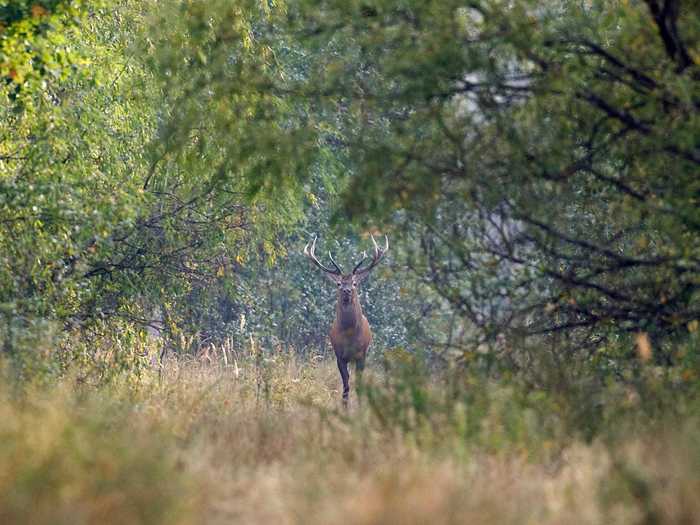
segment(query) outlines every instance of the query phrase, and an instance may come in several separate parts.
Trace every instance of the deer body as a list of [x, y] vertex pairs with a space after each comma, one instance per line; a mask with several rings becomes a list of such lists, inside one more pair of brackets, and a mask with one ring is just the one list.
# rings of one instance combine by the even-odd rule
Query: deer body
[[365, 360], [368, 348], [372, 341], [372, 335], [369, 323], [358, 306], [358, 313], [352, 312], [352, 316], [338, 313], [334, 322], [331, 327], [330, 334], [331, 344], [337, 357], [349, 361]]
[[342, 305], [341, 291], [339, 291], [338, 303], [336, 307], [336, 317], [333, 323], [329, 334], [332, 347], [336, 356], [336, 360], [343, 384], [343, 403], [347, 404], [350, 389], [348, 365], [351, 361], [355, 363], [358, 381], [364, 367], [365, 360], [369, 346], [372, 340], [372, 335], [369, 324], [362, 311], [356, 291], [353, 291], [350, 304], [346, 306]]
[[350, 389], [348, 363], [354, 362], [359, 379], [363, 370], [368, 348], [372, 341], [372, 333], [367, 319], [363, 314], [357, 291], [357, 287], [388, 250], [388, 237], [386, 241], [384, 249], [380, 249], [372, 236], [375, 251], [372, 261], [366, 268], [360, 268], [366, 259], [366, 254], [350, 273], [345, 275], [329, 253], [330, 258], [335, 269], [326, 268], [317, 259], [314, 252], [316, 239], [314, 239], [310, 249], [308, 243], [303, 251], [316, 265], [320, 267], [337, 286], [337, 294], [336, 315], [329, 334], [343, 384], [343, 402], [346, 407]]

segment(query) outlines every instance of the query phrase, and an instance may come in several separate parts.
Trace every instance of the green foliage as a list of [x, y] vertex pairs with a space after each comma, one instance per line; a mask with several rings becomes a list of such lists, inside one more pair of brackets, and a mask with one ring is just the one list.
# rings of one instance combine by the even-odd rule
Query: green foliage
[[[293, 100], [285, 99], [275, 91], [289, 73], [276, 57], [276, 48], [284, 44], [283, 38], [272, 33], [274, 24], [282, 11], [282, 7], [266, 8], [266, 3], [255, 1], [229, 2], [211, 1], [199, 3], [174, 2], [157, 10], [150, 21], [152, 30], [147, 39], [148, 62], [158, 77], [166, 105], [154, 154], [159, 159], [177, 158], [177, 164], [190, 173], [208, 177], [201, 188], [242, 192], [263, 202], [269, 221], [276, 215], [281, 220], [298, 217], [300, 183], [306, 179], [314, 160], [313, 156], [297, 155], [298, 148], [310, 148], [316, 137], [307, 123], [310, 116]], [[276, 213], [268, 213], [273, 206]]]
[[[0, 91], [7, 104], [2, 105], [0, 177], [0, 215], [3, 227], [0, 231], [0, 301], [4, 305], [5, 323], [27, 329], [38, 320], [61, 321], [76, 317], [81, 308], [92, 296], [94, 290], [84, 276], [91, 261], [102, 256], [111, 249], [112, 235], [134, 221], [143, 200], [131, 171], [144, 156], [137, 146], [148, 136], [152, 121], [143, 112], [143, 100], [124, 95], [127, 84], [123, 74], [128, 65], [128, 58], [119, 56], [125, 49], [124, 41], [119, 41], [120, 19], [106, 19], [96, 12], [81, 28], [81, 39], [71, 47], [77, 53], [92, 56], [52, 83], [41, 84], [41, 90], [26, 92], [33, 104], [10, 100], [14, 88], [8, 85]], [[2, 340], [6, 351], [17, 345], [9, 328]], [[69, 31], [78, 31], [74, 24]]]
[[[114, 9], [101, 9], [98, 4], [57, 3], [54, 11], [36, 4], [11, 12], [13, 24], [30, 24], [38, 47], [26, 47], [27, 56], [11, 59], [37, 65], [42, 46], [63, 52], [44, 38], [71, 40], [71, 59], [65, 58], [65, 69], [49, 83], [38, 76], [23, 83], [7, 82], [0, 90], [3, 99], [0, 138], [0, 299], [2, 310], [0, 344], [7, 353], [31, 348], [30, 339], [41, 339], [43, 346], [50, 347], [64, 328], [104, 332], [104, 322], [113, 322], [113, 331], [151, 324], [173, 327], [171, 338], [179, 337], [182, 304], [199, 317], [211, 303], [184, 304], [186, 300], [207, 295], [206, 290], [216, 282], [229, 281], [242, 262], [256, 257], [260, 246], [261, 259], [272, 260], [280, 249], [277, 239], [282, 229], [300, 218], [299, 202], [293, 191], [298, 185], [290, 178], [289, 193], [257, 192], [250, 185], [260, 171], [251, 142], [238, 151], [232, 145], [242, 145], [244, 126], [240, 121], [238, 135], [216, 126], [232, 122], [259, 102], [254, 93], [240, 97], [230, 91], [224, 94], [232, 108], [212, 127], [218, 131], [182, 139], [196, 124], [187, 129], [186, 118], [207, 114], [194, 102], [185, 112], [189, 99], [172, 86], [184, 87], [192, 72], [172, 71], [182, 77], [171, 86], [149, 68], [154, 65], [167, 67], [171, 52], [184, 51], [186, 47], [166, 40], [192, 35], [191, 46], [204, 45], [206, 36], [172, 24], [160, 24], [186, 33], [159, 31], [158, 47], [145, 31], [168, 13], [149, 3], [127, 2]], [[196, 25], [196, 12], [174, 19]], [[225, 86], [246, 71], [228, 71]], [[2, 41], [9, 46], [14, 33], [8, 28]], [[258, 124], [257, 116], [246, 121]]]
[[502, 365], [497, 373], [484, 374], [471, 362], [466, 371], [461, 367], [431, 370], [426, 358], [403, 352], [386, 353], [384, 360], [384, 371], [379, 382], [367, 382], [358, 393], [382, 428], [398, 431], [421, 445], [434, 449], [462, 450], [465, 455], [488, 449], [494, 452], [521, 448], [534, 459], [550, 458], [561, 451], [560, 445], [573, 438], [588, 442], [600, 440], [611, 442], [623, 441], [656, 426], [667, 417], [692, 420], [698, 415], [697, 384], [688, 370], [636, 365], [617, 371], [620, 377], [607, 376], [592, 368], [590, 361], [559, 362], [559, 347], [547, 352], [540, 349], [534, 355], [533, 369], [511, 376], [512, 366]]
[[[327, 182], [340, 197], [346, 215], [332, 206], [337, 224], [349, 216], [355, 224], [393, 223], [407, 239], [397, 254], [408, 269], [426, 280], [435, 293], [427, 298], [433, 312], [450, 329], [441, 343], [480, 344], [561, 331], [574, 335], [573, 346], [606, 344], [636, 330], [650, 333], [655, 346], [687, 336], [688, 326], [697, 319], [697, 172], [696, 63], [692, 50], [697, 38], [697, 16], [687, 8], [654, 13], [654, 5], [599, 2], [585, 5], [483, 2], [383, 2], [369, 8], [358, 2], [308, 2], [266, 9], [255, 3], [175, 5], [156, 21], [175, 20], [152, 55], [152, 65], [172, 103], [160, 136], [162, 156], [178, 155], [212, 173], [212, 180], [229, 181], [228, 169], [235, 164], [245, 193], [283, 203], [285, 213], [303, 203], [302, 182]], [[674, 168], [673, 184], [668, 181], [669, 162]], [[657, 350], [658, 362], [673, 358]]]
[[296, 92], [339, 116], [333, 127], [343, 139], [351, 174], [343, 196], [347, 210], [359, 221], [390, 220], [404, 222], [422, 238], [415, 248], [436, 289], [465, 320], [485, 330], [487, 340], [509, 329], [532, 334], [567, 331], [590, 343], [624, 331], [649, 331], [657, 342], [687, 335], [687, 325], [698, 318], [698, 252], [697, 57], [693, 51], [700, 36], [697, 12], [685, 5], [654, 12], [656, 2], [551, 3], [544, 6], [531, 2], [388, 2], [368, 8], [359, 2], [307, 3], [290, 12], [293, 33], [319, 55], [309, 66], [308, 82]]
[[[89, 59], [82, 51], [81, 47], [71, 45], [72, 41], [81, 36], [79, 26], [86, 21], [88, 3], [80, 0], [55, 0], [41, 1], [19, 0], [5, 0], [0, 3], [0, 78], [5, 86], [6, 91], [2, 96], [7, 96], [15, 103], [27, 108], [33, 108], [36, 95], [51, 97], [66, 79], [88, 64]], [[92, 3], [93, 7], [99, 3]]]

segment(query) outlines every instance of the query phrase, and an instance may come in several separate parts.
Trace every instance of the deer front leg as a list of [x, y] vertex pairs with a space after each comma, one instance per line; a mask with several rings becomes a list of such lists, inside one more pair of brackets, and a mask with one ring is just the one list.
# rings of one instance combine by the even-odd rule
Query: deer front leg
[[343, 402], [344, 407], [347, 407], [350, 387], [349, 384], [349, 376], [348, 365], [347, 361], [338, 356], [337, 357], [337, 364], [339, 369], [343, 384], [343, 392], [342, 396]]
[[358, 405], [361, 401], [363, 393], [363, 382], [362, 378], [365, 365], [365, 358], [359, 359], [355, 362], [356, 380], [355, 379]]

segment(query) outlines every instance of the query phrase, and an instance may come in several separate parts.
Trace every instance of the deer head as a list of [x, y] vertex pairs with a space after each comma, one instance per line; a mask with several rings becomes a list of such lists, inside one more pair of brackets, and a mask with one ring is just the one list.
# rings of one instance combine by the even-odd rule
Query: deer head
[[380, 261], [388, 250], [388, 237], [385, 235], [385, 246], [381, 249], [372, 235], [370, 235], [374, 247], [374, 251], [371, 261], [363, 267], [363, 265], [368, 258], [367, 253], [363, 251], [361, 260], [354, 267], [351, 273], [345, 274], [341, 268], [334, 259], [330, 251], [328, 255], [333, 268], [330, 268], [322, 264], [318, 259], [315, 254], [316, 237], [304, 247], [304, 253], [316, 266], [320, 268], [329, 279], [336, 284], [338, 291], [338, 299], [340, 306], [347, 307], [354, 303], [357, 297], [357, 286], [368, 276], [370, 272]]

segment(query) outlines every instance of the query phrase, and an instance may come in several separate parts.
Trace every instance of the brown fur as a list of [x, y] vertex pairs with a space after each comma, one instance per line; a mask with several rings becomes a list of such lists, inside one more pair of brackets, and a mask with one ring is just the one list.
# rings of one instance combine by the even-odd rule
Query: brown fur
[[364, 360], [369, 346], [372, 340], [372, 333], [367, 319], [364, 315], [356, 292], [354, 291], [350, 308], [343, 308], [340, 297], [336, 306], [336, 316], [330, 331], [330, 340], [336, 356], [348, 361]]
[[[368, 349], [372, 339], [372, 333], [367, 319], [363, 314], [357, 291], [357, 283], [353, 274], [341, 278], [338, 283], [338, 288], [336, 310], [336, 317], [331, 327], [330, 334], [330, 339], [336, 358], [343, 383], [343, 400], [346, 405], [350, 393], [348, 363], [354, 362], [359, 377], [363, 369]], [[351, 297], [346, 305], [343, 301], [343, 295]]]

